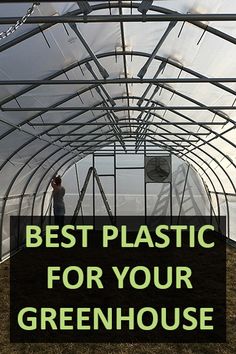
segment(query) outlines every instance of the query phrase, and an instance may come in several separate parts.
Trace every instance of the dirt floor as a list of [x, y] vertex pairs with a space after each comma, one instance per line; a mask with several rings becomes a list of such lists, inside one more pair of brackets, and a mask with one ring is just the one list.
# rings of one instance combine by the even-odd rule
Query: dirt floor
[[0, 265], [0, 354], [14, 353], [31, 354], [29, 353], [77, 354], [111, 354], [115, 353], [124, 354], [181, 354], [209, 354], [213, 353], [228, 354], [236, 354], [236, 265], [236, 249], [231, 248], [227, 249], [227, 344], [10, 344], [9, 339], [9, 260]]

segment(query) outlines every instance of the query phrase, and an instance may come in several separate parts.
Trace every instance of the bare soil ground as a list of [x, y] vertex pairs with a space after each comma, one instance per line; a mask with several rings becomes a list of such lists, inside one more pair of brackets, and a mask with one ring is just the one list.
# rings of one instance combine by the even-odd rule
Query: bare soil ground
[[9, 340], [9, 260], [0, 265], [0, 354], [32, 354], [36, 353], [57, 354], [140, 354], [215, 354], [236, 354], [236, 249], [229, 247], [227, 249], [227, 343], [221, 344], [44, 344], [11, 344]]

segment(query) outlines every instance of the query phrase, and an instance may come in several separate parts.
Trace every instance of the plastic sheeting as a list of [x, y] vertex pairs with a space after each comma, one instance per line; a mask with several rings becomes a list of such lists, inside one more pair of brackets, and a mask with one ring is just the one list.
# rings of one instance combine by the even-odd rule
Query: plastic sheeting
[[[3, 247], [0, 252], [3, 256], [7, 251], [6, 241], [9, 237], [8, 230], [8, 215], [14, 214], [39, 213], [48, 209], [41, 203], [48, 202], [48, 196], [44, 194], [47, 190], [52, 175], [58, 171], [61, 175], [74, 163], [90, 153], [92, 145], [98, 149], [101, 143], [109, 143], [111, 136], [107, 135], [109, 116], [102, 110], [93, 111], [89, 109], [77, 111], [47, 111], [46, 107], [87, 107], [103, 105], [105, 94], [89, 84], [27, 86], [25, 85], [0, 85], [0, 106], [6, 108], [43, 107], [43, 111], [26, 111], [8, 112], [0, 111], [0, 181], [1, 235]], [[154, 124], [149, 126], [149, 140], [153, 139], [164, 147], [173, 146], [172, 153], [190, 164], [203, 180], [211, 194], [216, 213], [226, 213], [229, 217], [230, 229], [234, 238], [235, 220], [236, 167], [235, 129], [236, 111], [232, 109], [227, 111], [203, 110], [161, 111], [153, 112], [150, 119]], [[94, 79], [84, 63], [89, 62], [97, 77], [101, 78], [99, 71], [86, 50], [68, 24], [42, 25], [40, 32], [38, 25], [23, 25], [12, 35], [0, 42], [1, 55], [0, 80], [41, 79]], [[159, 78], [235, 77], [234, 62], [236, 50], [233, 40], [236, 36], [235, 22], [227, 21], [203, 23], [208, 26], [205, 31], [197, 25], [187, 22], [178, 22], [160, 47], [144, 78], [153, 78], [161, 63], [167, 63], [164, 70], [159, 74]], [[168, 22], [141, 22], [123, 23], [124, 43], [122, 43], [121, 23], [109, 23], [79, 23], [78, 27], [90, 47], [98, 57], [101, 64], [109, 72], [109, 78], [136, 77], [167, 28]], [[180, 106], [231, 106], [235, 104], [236, 82], [231, 83], [175, 83], [162, 85], [157, 93], [153, 96], [156, 85], [152, 85], [144, 104]], [[236, 13], [236, 2], [227, 0], [181, 0], [179, 1], [154, 1], [148, 14], [181, 13]], [[104, 85], [108, 93], [115, 101], [117, 106], [131, 105], [136, 107], [148, 84]], [[137, 9], [140, 2], [121, 1], [119, 9], [119, 2], [91, 1], [92, 15], [118, 15], [121, 10], [123, 14], [140, 14]], [[42, 16], [67, 14], [72, 11], [79, 16], [81, 15], [77, 2], [54, 3], [46, 2], [39, 5], [34, 14]], [[10, 4], [0, 4], [0, 16], [23, 16], [30, 4]], [[134, 205], [139, 205], [137, 212], [142, 207], [137, 196], [129, 197], [120, 191], [118, 199], [121, 206], [127, 204], [127, 211]], [[195, 204], [186, 201], [186, 212], [195, 210], [198, 214], [198, 200], [202, 200], [202, 188], [195, 186]], [[140, 112], [123, 110], [115, 113], [118, 119], [127, 119], [128, 115], [133, 119], [138, 119]], [[151, 201], [153, 194], [160, 194], [160, 190], [149, 190], [150, 200], [149, 213], [155, 209], [155, 198]], [[181, 187], [181, 174], [185, 173], [183, 169], [177, 173], [177, 185], [173, 191], [177, 196]], [[69, 126], [67, 122], [78, 124], [95, 123], [97, 119], [106, 126], [87, 125]], [[214, 122], [223, 124], [200, 126], [199, 122]], [[123, 132], [134, 132], [136, 127], [121, 128]], [[82, 138], [70, 135], [71, 131], [83, 133]], [[189, 141], [191, 146], [180, 149], [175, 146], [183, 147], [183, 141]], [[209, 33], [209, 27], [218, 30], [218, 34]], [[166, 131], [172, 134], [166, 139], [161, 134]], [[102, 136], [89, 135], [93, 129]], [[186, 123], [182, 126], [174, 126], [171, 122]], [[0, 31], [7, 29], [8, 25], [0, 25]], [[196, 137], [193, 143], [193, 134], [207, 133]], [[192, 185], [196, 175], [191, 171]], [[167, 197], [169, 192], [166, 188], [162, 194]], [[220, 34], [232, 36], [230, 41]], [[19, 38], [26, 35], [27, 39], [18, 42]], [[161, 126], [161, 122], [171, 123], [167, 126]], [[110, 191], [111, 204], [113, 191]], [[125, 54], [121, 51], [124, 44]], [[127, 100], [127, 91], [131, 99]], [[133, 199], [129, 204], [128, 198]], [[184, 131], [188, 135], [181, 135]], [[177, 137], [178, 142], [173, 143]]]

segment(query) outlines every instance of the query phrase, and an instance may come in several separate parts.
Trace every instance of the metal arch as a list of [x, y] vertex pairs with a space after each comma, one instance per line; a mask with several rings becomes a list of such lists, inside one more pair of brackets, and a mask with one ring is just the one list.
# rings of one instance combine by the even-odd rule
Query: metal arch
[[[37, 192], [36, 191], [34, 194], [34, 200], [35, 200]], [[46, 173], [45, 175], [46, 177], [46, 175], [51, 168], [51, 166]], [[41, 184], [41, 180], [38, 186], [37, 190], [38, 192], [39, 185]], [[64, 156], [62, 157], [61, 157], [57, 160], [61, 160], [59, 159], [66, 157]], [[215, 190], [214, 185], [211, 183], [214, 190]], [[58, 161], [54, 162], [52, 166], [56, 163], [58, 163], [56, 162]], [[199, 167], [204, 171], [201, 166]], [[75, 159], [73, 158], [75, 157], [71, 158], [69, 159]], [[68, 152], [66, 155], [69, 154]], [[211, 170], [211, 167], [210, 168]]]
[[[45, 25], [44, 23], [40, 28], [36, 28], [29, 32], [20, 36], [13, 40], [8, 42], [0, 47], [0, 52], [4, 51], [25, 40], [53, 26], [53, 24]], [[225, 40], [234, 44], [236, 44], [236, 39], [231, 36], [212, 27], [204, 24], [200, 22], [193, 21], [187, 21], [200, 28], [207, 32], [208, 32]], [[152, 5], [149, 10], [151, 11], [162, 13], [167, 15], [176, 14], [182, 15], [175, 11], [165, 8]], [[99, 4], [91, 6], [92, 11], [100, 10], [109, 8], [117, 8], [117, 4], [111, 3], [106, 3], [104, 4]], [[78, 10], [66, 13], [64, 16], [75, 16], [83, 14], [81, 10]], [[122, 8], [130, 8], [130, 4], [122, 3]], [[132, 3], [132, 8], [138, 8], [139, 3]]]
[[[26, 190], [29, 184], [33, 177], [40, 167], [40, 164], [32, 173], [29, 177], [24, 186], [24, 187], [22, 191], [22, 196], [21, 200], [19, 204], [19, 208], [18, 212], [20, 216], [21, 215], [21, 211], [22, 201], [24, 197], [25, 193]], [[53, 152], [48, 156], [41, 162], [41, 165], [45, 163], [48, 159], [49, 158], [50, 158], [59, 151], [55, 151], [57, 152]], [[52, 168], [51, 166], [47, 172]], [[77, 149], [73, 149], [74, 152]], [[75, 159], [75, 157], [72, 157], [72, 159]], [[82, 160], [82, 157], [81, 158]]]
[[[223, 192], [224, 198], [225, 196], [225, 201], [227, 210], [228, 226], [228, 232], [229, 230], [229, 220], [230, 214], [228, 201], [227, 196], [227, 194], [224, 188], [224, 185], [222, 184], [220, 179], [213, 169], [207, 164], [208, 167], [213, 173], [216, 177], [216, 178], [220, 184]], [[208, 173], [194, 160], [188, 156], [187, 159], [191, 160], [191, 161], [202, 169], [204, 175], [208, 176], [209, 179], [209, 177]], [[219, 215], [220, 217], [220, 205], [218, 195], [214, 186], [214, 184], [212, 184], [212, 186], [214, 189], [215, 195], [217, 200]], [[198, 156], [198, 157], [203, 163], [204, 165], [205, 161], [203, 159]], [[182, 155], [181, 152], [180, 155]], [[195, 154], [194, 154], [192, 155], [197, 155]], [[200, 177], [202, 178], [201, 175]], [[181, 156], [180, 157], [181, 159]]]
[[[214, 185], [212, 185], [212, 186], [215, 191]], [[202, 169], [204, 171], [201, 166], [200, 165], [200, 169]], [[218, 199], [217, 193], [216, 196]], [[227, 204], [227, 199], [226, 202]], [[72, 158], [71, 157], [71, 159], [72, 159]], [[194, 161], [194, 160], [193, 159], [193, 161]], [[211, 167], [210, 168], [211, 170]]]
[[[167, 59], [167, 60], [169, 63], [171, 62]], [[173, 63], [172, 64], [173, 66]], [[175, 62], [175, 64], [176, 64], [176, 63]], [[70, 68], [70, 70], [71, 70], [71, 69]], [[24, 124], [24, 123], [23, 122], [23, 124]]]
[[[72, 160], [70, 159], [68, 160], [61, 166], [59, 168], [56, 172], [57, 172], [66, 164], [70, 161]], [[76, 161], [78, 162], [74, 162], [70, 164], [67, 168], [68, 170], [72, 165], [73, 167], [74, 163], [77, 163], [81, 160]], [[47, 191], [49, 187], [50, 186], [50, 182], [49, 181], [46, 191]], [[43, 204], [42, 207], [42, 209], [45, 201], [45, 197], [44, 196], [44, 201], [41, 203]], [[87, 155], [85, 156], [87, 156], [91, 155], [89, 154]], [[214, 186], [211, 187], [214, 189]], [[47, 192], [44, 194], [46, 195]], [[155, 147], [155, 144], [154, 145]], [[98, 150], [99, 152], [99, 149]]]
[[[181, 113], [176, 110], [172, 110], [172, 113], [190, 122], [194, 125], [197, 125], [196, 121], [188, 116], [184, 115], [186, 114]], [[222, 133], [222, 135], [218, 133], [211, 129], [206, 125], [204, 128], [206, 130], [211, 134], [214, 134], [214, 136], [221, 136], [223, 140], [227, 141], [228, 142], [235, 148], [235, 144], [234, 144], [226, 138], [222, 136], [225, 132]], [[163, 104], [160, 102], [159, 102], [152, 100], [150, 100], [150, 98], [148, 103], [152, 102], [154, 104], [162, 107], [167, 110], [168, 110], [168, 107]], [[164, 118], [160, 116], [155, 114], [154, 115], [161, 119], [163, 119]], [[152, 115], [154, 114], [149, 112], [149, 113], [147, 114]], [[206, 143], [206, 140], [203, 139], [204, 143]], [[232, 129], [235, 129], [235, 127], [232, 127]], [[143, 121], [145, 122], [144, 118]], [[180, 127], [179, 129], [181, 129]], [[140, 134], [142, 134], [141, 132]], [[193, 134], [194, 136], [194, 133]]]
[[[217, 164], [219, 165], [223, 172], [227, 177], [231, 184], [234, 190], [236, 191], [236, 188], [233, 183], [229, 175], [228, 174], [219, 163], [216, 159], [204, 151], [205, 150], [200, 149], [199, 150], [204, 152], [208, 157], [212, 158], [216, 163]], [[216, 150], [229, 160], [230, 159], [219, 150], [213, 146]], [[154, 132], [150, 129], [147, 129], [152, 133]], [[162, 128], [159, 129], [165, 130], [167, 131], [166, 129]], [[192, 134], [187, 131], [187, 134], [188, 132], [190, 136]], [[184, 140], [187, 141], [187, 140], [180, 138], [180, 139], [184, 141]], [[233, 166], [236, 168], [236, 165]], [[175, 134], [173, 133], [173, 135], [177, 135]], [[208, 167], [211, 167], [208, 165], [207, 163]], [[187, 147], [186, 150], [188, 150]], [[194, 144], [189, 144], [192, 145]], [[183, 128], [182, 130], [184, 130]], [[198, 156], [197, 154], [196, 156]], [[223, 188], [222, 190], [224, 190]], [[88, 134], [89, 136], [89, 133]], [[170, 141], [171, 143], [171, 140]]]
[[[42, 181], [49, 172], [54, 165], [61, 159], [62, 159], [67, 155], [69, 154], [67, 153], [65, 154], [61, 157], [59, 158], [55, 161], [53, 163], [46, 171], [39, 182], [37, 186], [33, 195], [34, 195], [33, 201], [32, 204], [32, 213], [31, 213], [33, 217], [34, 211], [34, 209], [36, 196], [38, 192], [38, 190]], [[81, 154], [84, 152], [80, 152]], [[73, 149], [76, 150], [76, 149], [77, 148]], [[79, 158], [78, 162], [80, 160]], [[95, 144], [98, 145], [100, 144]], [[74, 158], [69, 158], [72, 159]], [[61, 167], [58, 169], [59, 170]]]
[[85, 125], [86, 125], [86, 124], [85, 123]]
[[[12, 153], [8, 159], [4, 161], [2, 165], [0, 167], [0, 171], [8, 161], [17, 153], [23, 148], [25, 147], [29, 144], [37, 139], [37, 137], [34, 138], [25, 143]], [[80, 115], [85, 113], [89, 111], [88, 109], [87, 111], [83, 111], [82, 113], [74, 115], [73, 116], [68, 118], [61, 122], [61, 124], [62, 124], [70, 120], [74, 119]], [[10, 134], [17, 129], [14, 129], [16, 128], [12, 129], [11, 130], [11, 131], [5, 132], [7, 133], [3, 135], [5, 136], [1, 136], [0, 140], [4, 138]], [[45, 134], [54, 129], [55, 128], [50, 128], [41, 134], [41, 135]], [[53, 144], [49, 142], [48, 143], [53, 146]], [[56, 139], [53, 143], [56, 141], [57, 141]], [[63, 147], [60, 148], [63, 149]], [[106, 115], [105, 113], [104, 115]]]
[[[27, 187], [36, 171], [40, 166], [37, 166], [39, 167], [35, 170], [33, 172], [29, 178], [25, 186], [22, 194], [22, 199], [23, 197]], [[32, 206], [32, 213], [33, 213], [36, 196], [39, 187], [41, 183], [41, 181], [39, 181], [39, 183], [36, 189], [36, 192], [33, 193], [34, 197], [33, 203]], [[53, 162], [53, 165], [49, 167], [49, 169], [44, 173], [42, 180], [50, 170], [54, 164], [62, 158], [64, 158], [68, 153], [61, 157], [55, 162]], [[94, 148], [97, 146], [98, 146], [104, 141], [99, 141], [99, 143], [95, 145], [91, 146]], [[19, 216], [21, 212], [21, 204], [20, 202], [19, 209]], [[57, 152], [53, 152], [49, 157], [50, 157]], [[114, 137], [112, 136], [112, 137], [108, 139], [106, 140], [110, 140]], [[44, 194], [43, 200], [45, 199], [45, 195]], [[85, 152], [88, 150], [86, 149], [83, 151]], [[47, 157], [44, 161], [45, 161], [49, 158]], [[78, 149], [76, 148], [75, 148], [74, 151]], [[74, 157], [70, 158], [73, 159], [74, 159]], [[80, 145], [83, 146], [84, 144]], [[82, 151], [81, 153], [83, 153]]]
[[[211, 158], [219, 165], [223, 172], [227, 177], [231, 184], [234, 190], [236, 191], [236, 189], [229, 175], [228, 174], [219, 163], [217, 160], [203, 150], [202, 149], [198, 149], [203, 152], [207, 155], [207, 156]], [[214, 148], [221, 154], [230, 161], [228, 156], [223, 153], [218, 149], [216, 147], [212, 146]], [[181, 129], [185, 131], [191, 135], [192, 134], [188, 132], [190, 131], [187, 131], [183, 129]], [[236, 165], [233, 166], [236, 168]], [[175, 134], [173, 133], [173, 135], [177, 135]], [[162, 130], [164, 129], [162, 128], [161, 128]], [[201, 140], [205, 141], [202, 139], [201, 139]], [[192, 145], [194, 144], [189, 144]], [[186, 150], [188, 150], [187, 148]], [[198, 156], [197, 154], [196, 156]], [[170, 141], [171, 143], [171, 140]]]
[[[206, 174], [209, 180], [211, 185], [215, 192], [217, 202], [218, 212], [220, 214], [219, 202], [218, 195], [217, 196], [216, 191], [214, 185], [211, 180], [207, 173]], [[43, 207], [45, 198], [47, 190], [48, 190], [50, 183], [49, 181], [48, 187], [47, 185], [46, 191], [43, 198], [44, 200], [42, 200], [42, 203], [41, 210], [42, 208]], [[63, 163], [63, 165], [61, 165], [57, 171], [60, 169], [70, 161], [71, 161], [72, 158]], [[74, 163], [78, 163], [77, 162], [73, 162], [73, 163], [69, 165], [67, 169], [69, 169]], [[199, 164], [199, 169], [203, 170], [204, 171], [202, 167]], [[195, 164], [198, 165], [198, 163]], [[192, 160], [191, 158], [190, 160]], [[193, 161], [194, 163], [194, 160]], [[202, 177], [201, 178], [202, 180]]]
[[[86, 125], [86, 124], [85, 123], [85, 125]], [[31, 139], [31, 141], [32, 141], [32, 140]]]
[[[38, 190], [43, 178], [45, 178], [45, 177], [50, 170], [51, 169], [51, 165], [50, 167], [45, 173], [42, 179], [40, 180], [38, 185], [35, 191], [34, 195], [34, 199], [32, 207], [32, 213], [33, 215], [34, 205], [35, 201]], [[99, 145], [103, 142], [98, 142], [100, 143], [96, 144], [99, 148]], [[73, 158], [68, 159], [70, 160]], [[75, 150], [77, 149], [76, 147]], [[85, 150], [86, 152], [86, 149]], [[55, 162], [54, 163], [55, 165]]]
[[[189, 73], [193, 75], [201, 78], [202, 76], [204, 79], [204, 76], [171, 60], [157, 56], [156, 55], [155, 60], [158, 60], [162, 62], [165, 62], [173, 66]], [[124, 55], [122, 54], [129, 55], [147, 57], [149, 57], [149, 54], [141, 52], [120, 52], [116, 55]], [[233, 90], [221, 84], [217, 83], [212, 83], [213, 85], [218, 87], [230, 93], [235, 96], [236, 96], [236, 91]], [[91, 61], [91, 58], [88, 58], [74, 64], [72, 69], [69, 65], [68, 70], [64, 68], [64, 72], [65, 72], [69, 71], [87, 62]], [[102, 58], [111, 56], [115, 56], [116, 54], [115, 52], [109, 52], [107, 53], [103, 53], [98, 55], [98, 58]], [[236, 123], [224, 115], [220, 112], [213, 112], [217, 115], [234, 124]], [[21, 126], [25, 124], [30, 122], [31, 120], [36, 118], [38, 116], [40, 116], [40, 113], [36, 116], [36, 115], [21, 122], [19, 126]], [[15, 97], [19, 97], [20, 95], [25, 93], [25, 90], [23, 90], [19, 92], [14, 96], [10, 97], [8, 102], [9, 102], [15, 98]], [[5, 137], [13, 131], [13, 129], [11, 129], [0, 137], [1, 138]], [[81, 90], [81, 94], [88, 91], [90, 89], [86, 88], [83, 93]], [[36, 88], [35, 86], [34, 88], [30, 87], [28, 93], [32, 89]], [[61, 75], [61, 71], [59, 71], [57, 75]], [[93, 85], [94, 86], [90, 88], [92, 89], [98, 85]], [[41, 113], [45, 113], [47, 111], [45, 110], [41, 112]], [[199, 102], [200, 107], [202, 104]], [[33, 85], [37, 86], [38, 88], [38, 85]]]
[[[188, 68], [182, 66], [175, 62], [171, 61], [168, 59], [157, 56], [156, 55], [155, 59], [169, 64], [180, 69], [198, 77], [205, 77], [200, 74]], [[149, 57], [149, 54], [142, 52], [121, 52], [117, 53], [113, 52], [109, 52], [107, 53], [103, 53], [98, 55], [98, 59], [111, 56], [127, 55], [140, 56]], [[53, 75], [54, 79], [62, 74], [74, 69], [79, 66], [91, 61], [91, 58], [87, 58], [82, 60], [81, 61], [71, 65], [65, 69], [59, 71]], [[6, 99], [0, 102], [0, 106], [15, 99], [15, 98], [19, 97], [25, 93], [30, 91], [38, 87], [40, 85], [34, 85], [27, 89], [21, 90], [16, 94], [8, 98], [6, 103]], [[225, 90], [234, 95], [236, 95], [236, 91], [229, 88], [220, 84], [212, 83], [216, 86], [219, 87], [224, 90]], [[227, 117], [220, 112], [214, 112], [212, 112], [216, 114], [225, 119]], [[30, 118], [22, 123], [21, 124], [27, 123], [29, 121], [39, 116], [39, 114]], [[87, 92], [88, 88], [84, 88], [86, 89], [81, 90], [79, 94], [81, 95], [85, 92]], [[95, 85], [91, 85], [90, 89], [96, 88], [99, 84]], [[204, 105], [195, 100], [194, 104], [195, 103], [200, 106]], [[44, 79], [47, 80], [51, 80], [53, 76], [50, 76]], [[186, 96], [182, 98], [189, 99], [190, 101], [194, 99], [192, 99], [185, 95]], [[163, 86], [160, 83], [159, 86]], [[56, 104], [59, 105], [59, 102]]]
[[[177, 63], [171, 61], [167, 58], [163, 58], [156, 56], [155, 59], [164, 62], [168, 63], [193, 75], [200, 77], [204, 77], [204, 76], [187, 68], [183, 67]], [[214, 83], [212, 84], [236, 96], [236, 92], [225, 86], [218, 83]], [[126, 54], [124, 55], [134, 55], [148, 57], [150, 56], [146, 53], [134, 52], [125, 52]], [[99, 55], [98, 54], [98, 58], [110, 56], [114, 56], [116, 52], [111, 52], [107, 53], [103, 53]], [[220, 116], [226, 120], [227, 121], [231, 121], [231, 123], [235, 124], [235, 122], [231, 120], [224, 115], [220, 114], [220, 112], [214, 112], [215, 114]], [[21, 126], [25, 124], [30, 122], [31, 120], [36, 118], [36, 114], [34, 116], [20, 123], [19, 126]], [[88, 62], [92, 59], [91, 58], [87, 58], [77, 63], [75, 67], [83, 64], [84, 63]], [[2, 135], [0, 138], [1, 139], [11, 133], [15, 129], [11, 129]], [[89, 89], [90, 88], [86, 88], [81, 94], [88, 91]], [[18, 98], [21, 94], [20, 91], [17, 95]], [[121, 55], [124, 54], [119, 52], [118, 55]], [[42, 111], [41, 113], [46, 113], [45, 109], [44, 112]], [[66, 68], [65, 70], [64, 68], [64, 72], [67, 72]], [[94, 88], [97, 85], [93, 85]], [[13, 95], [11, 98], [14, 99]], [[39, 112], [38, 116], [40, 116]], [[68, 69], [71, 70], [71, 68]], [[30, 88], [29, 91], [31, 90]]]
[[[188, 133], [189, 133], [189, 132], [188, 131]], [[84, 145], [84, 144], [83, 143], [83, 145]]]
[[[207, 173], [206, 174], [206, 175], [208, 178], [212, 187], [216, 193], [214, 185], [211, 179]], [[211, 169], [214, 175], [215, 173], [216, 178], [219, 182], [220, 184], [220, 181], [218, 177], [212, 168], [209, 165], [210, 171]], [[195, 162], [195, 164], [199, 166], [199, 169], [203, 171], [204, 173], [204, 169], [199, 164]], [[218, 206], [218, 210], [220, 210], [219, 208], [219, 204], [218, 197], [217, 195]], [[40, 186], [41, 182], [41, 180], [39, 183]], [[35, 197], [36, 195], [37, 191], [36, 193], [35, 191]], [[175, 155], [178, 156], [178, 154]], [[192, 160], [191, 157], [190, 160]], [[221, 189], [224, 190], [224, 189], [225, 188]], [[175, 154], [174, 151], [173, 153]], [[65, 164], [67, 163], [66, 161]], [[45, 175], [44, 178], [46, 175], [45, 173]], [[48, 187], [47, 188], [48, 190]], [[227, 201], [226, 202], [227, 204]]]
[[[196, 125], [198, 124], [193, 120], [192, 119], [177, 112], [174, 112], [178, 115], [179, 115], [185, 119], [186, 119], [195, 124]], [[227, 158], [230, 163], [229, 157], [223, 153], [222, 152], [222, 151], [218, 149], [214, 146], [210, 144], [209, 145], [211, 146], [226, 158]], [[235, 144], [224, 137], [225, 136], [220, 135], [220, 137], [235, 148]], [[205, 129], [207, 130], [211, 133], [215, 135], [215, 137], [217, 137], [217, 133], [206, 127]], [[154, 113], [151, 114], [157, 117], [166, 121], [164, 118], [159, 116]], [[189, 133], [189, 131], [183, 128], [177, 127], [180, 129], [186, 132], [187, 133]], [[117, 96], [119, 97], [114, 97], [114, 100], [121, 98], [123, 98], [123, 96]], [[155, 103], [155, 101], [150, 101], [149, 99], [145, 99], [145, 101]], [[199, 139], [202, 140], [204, 143], [209, 144], [204, 139]], [[72, 130], [75, 131], [81, 129], [81, 127], [79, 128]], [[131, 96], [131, 98], [139, 98], [136, 96]], [[233, 166], [236, 168], [236, 165]], [[68, 131], [68, 133], [66, 135], [70, 133]], [[92, 132], [91, 130], [90, 132]], [[86, 123], [85, 124], [86, 126]], [[88, 134], [89, 136], [89, 133]]]
[[[67, 118], [67, 119], [60, 122], [60, 125], [72, 119], [73, 119], [82, 114], [86, 112], [81, 111], [83, 112], [81, 112], [77, 115], [75, 115], [71, 117]], [[226, 139], [221, 135], [220, 135], [222, 139], [223, 139], [228, 143], [232, 145], [234, 147], [236, 146], [230, 141], [229, 141]], [[42, 135], [47, 133], [51, 130], [55, 128], [52, 128], [47, 130], [40, 134]], [[218, 134], [209, 129], [209, 131], [215, 134], [215, 135]], [[187, 118], [185, 115], [184, 117], [185, 119], [189, 119], [190, 121], [190, 118]], [[191, 121], [195, 124], [198, 124], [193, 120]], [[18, 151], [22, 148], [20, 147]], [[32, 141], [31, 139], [30, 143]], [[89, 90], [88, 88], [87, 90]], [[91, 107], [92, 109], [92, 106]]]
[[[212, 185], [212, 186], [215, 190], [214, 185]], [[56, 153], [58, 152], [58, 150], [55, 152], [53, 153]], [[211, 169], [211, 167], [209, 165], [208, 167]], [[72, 160], [74, 158], [73, 156]], [[218, 163], [217, 160], [216, 163]], [[60, 158], [62, 158], [61, 156]], [[170, 139], [170, 141], [171, 141], [171, 140]], [[85, 150], [86, 152], [86, 149]], [[68, 152], [68, 154], [69, 154], [69, 153]], [[55, 162], [54, 163], [55, 165]], [[24, 167], [25, 167], [25, 166], [24, 165]]]
[[[188, 159], [194, 163], [194, 164], [198, 166], [199, 170], [202, 170], [203, 172], [206, 176], [210, 183], [210, 184], [214, 190], [214, 194], [216, 195], [217, 205], [217, 215], [218, 213], [220, 217], [220, 207], [219, 198], [218, 198], [216, 190], [214, 184], [209, 176], [207, 172], [204, 171], [203, 167], [194, 160], [195, 159], [190, 158]], [[203, 182], [204, 182], [204, 181], [200, 174], [198, 172], [198, 174]], [[184, 160], [184, 159], [178, 156], [178, 157], [184, 161], [188, 162], [188, 160]]]
[[[216, 159], [202, 149], [200, 147], [199, 150], [205, 154], [213, 160], [222, 170], [225, 175], [228, 179], [232, 186], [235, 192], [236, 192], [236, 187], [233, 182], [231, 178], [228, 173], [220, 164]], [[206, 161], [202, 160], [208, 167], [209, 169], [210, 167], [210, 166]], [[223, 185], [221, 182], [219, 182], [221, 186], [223, 191], [225, 192]], [[191, 151], [184, 154], [188, 159], [188, 153], [189, 153], [193, 152]], [[178, 137], [183, 141], [189, 141], [184, 139], [180, 137]], [[158, 128], [161, 129], [165, 131], [168, 131], [164, 128], [160, 128], [162, 127]], [[194, 153], [194, 155], [201, 159], [199, 156]], [[150, 136], [152, 131], [151, 129], [147, 129], [150, 131]], [[188, 147], [184, 147], [186, 148], [184, 149], [188, 151]], [[194, 145], [192, 144], [190, 143], [190, 145]], [[173, 135], [175, 135], [174, 133]], [[170, 141], [171, 143], [171, 140]], [[236, 166], [235, 167], [236, 169]]]
[[[236, 148], [236, 144], [235, 144], [231, 141], [227, 139], [222, 135], [216, 135], [219, 134], [215, 132], [210, 129], [204, 127], [204, 129], [208, 130], [209, 132], [214, 134], [215, 136], [211, 139], [214, 139], [218, 137], [222, 138], [225, 141], [231, 145], [235, 148]], [[210, 141], [206, 141], [203, 139], [199, 138], [199, 140], [201, 140], [206, 144], [210, 145], [226, 158], [227, 158], [229, 162], [231, 162], [234, 166], [236, 169], [236, 164], [232, 163], [230, 159], [229, 160], [228, 155], [226, 155], [220, 150], [213, 145], [208, 142]], [[193, 125], [198, 125], [197, 122], [186, 116], [182, 116], [181, 114], [181, 117], [193, 123], [195, 124]], [[152, 115], [163, 120], [167, 122], [169, 122], [168, 120], [152, 112], [151, 115]], [[149, 102], [156, 103], [155, 101], [151, 100], [150, 100], [146, 98], [145, 101]], [[178, 127], [178, 129], [180, 129], [186, 132], [190, 132], [189, 131], [183, 128]], [[131, 96], [131, 98], [137, 99], [140, 97], [136, 96]], [[226, 132], [231, 131], [229, 130], [236, 129], [233, 127], [231, 128], [229, 128]], [[178, 115], [181, 113], [176, 112], [172, 112]], [[115, 100], [121, 97], [117, 96], [119, 97], [114, 97]], [[198, 148], [198, 145], [197, 147], [193, 146], [194, 148]], [[152, 124], [155, 125], [155, 124], [156, 123]], [[176, 125], [174, 124], [173, 124], [174, 126]]]
[[[206, 175], [212, 187], [215, 192], [215, 194], [217, 193], [215, 189], [214, 185], [211, 179], [207, 173], [206, 174]], [[203, 171], [203, 173], [205, 172], [201, 165], [200, 165], [192, 159], [190, 157], [190, 161], [191, 160], [200, 168], [198, 169]], [[216, 195], [217, 199], [218, 210], [220, 210], [219, 206], [218, 195], [217, 197]], [[178, 154], [173, 152], [171, 153], [175, 154], [178, 158]], [[216, 178], [218, 179], [218, 177], [216, 174]], [[200, 175], [201, 179], [203, 178]], [[155, 144], [154, 145], [155, 147]], [[210, 168], [211, 170], [211, 167]]]

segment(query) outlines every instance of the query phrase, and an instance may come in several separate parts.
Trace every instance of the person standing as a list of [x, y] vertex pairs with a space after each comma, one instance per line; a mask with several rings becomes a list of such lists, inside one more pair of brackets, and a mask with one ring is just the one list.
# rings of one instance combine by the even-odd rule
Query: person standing
[[64, 224], [65, 206], [64, 201], [65, 189], [62, 185], [62, 181], [60, 175], [52, 177], [51, 185], [53, 189], [52, 195], [53, 199], [53, 206], [55, 221], [55, 225], [59, 225], [60, 229], [62, 228]]

